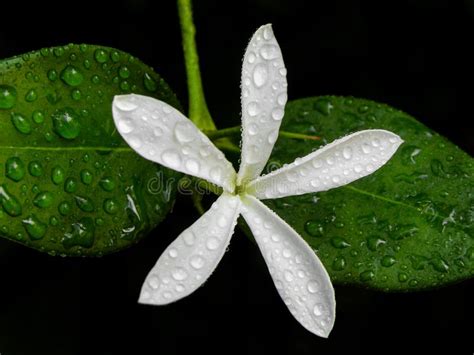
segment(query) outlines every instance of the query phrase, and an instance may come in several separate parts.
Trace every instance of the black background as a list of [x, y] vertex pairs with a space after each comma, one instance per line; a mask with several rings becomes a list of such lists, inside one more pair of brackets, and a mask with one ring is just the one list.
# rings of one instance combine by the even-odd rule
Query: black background
[[[235, 350], [243, 354], [384, 354], [388, 353], [449, 354], [472, 354], [474, 350], [474, 286], [473, 279], [435, 291], [407, 294], [384, 294], [347, 287], [337, 287], [337, 321], [329, 340], [321, 339], [305, 331], [292, 317], [278, 296], [257, 248], [238, 231], [234, 237], [230, 249], [209, 281], [190, 297], [167, 307], [139, 306], [136, 301], [143, 279], [167, 245], [198, 216], [185, 198], [179, 198], [174, 211], [160, 227], [136, 247], [101, 259], [65, 259], [49, 256], [0, 239], [0, 351], [2, 355], [35, 354], [130, 354], [225, 353]], [[473, 155], [472, 127], [474, 1], [409, 0], [368, 2], [354, 1], [211, 1], [195, 0], [195, 15], [203, 78], [210, 110], [220, 127], [239, 124], [240, 68], [244, 49], [254, 29], [271, 21], [283, 52], [288, 72], [289, 99], [327, 94], [350, 95], [377, 100], [405, 110]], [[1, 2], [0, 18], [0, 59], [43, 47], [70, 43], [93, 43], [115, 47], [131, 53], [155, 68], [174, 89], [182, 103], [186, 105], [186, 89], [177, 13], [174, 1], [128, 0], [111, 3], [80, 1], [56, 4], [41, 1], [31, 5], [18, 1]]]

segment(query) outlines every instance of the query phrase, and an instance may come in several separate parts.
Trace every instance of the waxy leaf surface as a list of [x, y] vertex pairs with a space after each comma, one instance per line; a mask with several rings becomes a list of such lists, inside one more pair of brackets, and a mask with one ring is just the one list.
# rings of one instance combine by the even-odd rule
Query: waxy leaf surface
[[[282, 130], [320, 136], [321, 140], [300, 140], [279, 138], [266, 168], [268, 172], [337, 139], [354, 132], [366, 129], [384, 129], [398, 134], [404, 142], [389, 162], [375, 173], [347, 185], [323, 192], [263, 201], [301, 234], [316, 252], [326, 267], [333, 282], [358, 285], [388, 291], [403, 291], [430, 288], [472, 277], [474, 270], [474, 162], [471, 157], [447, 140], [406, 114], [388, 106], [361, 99], [334, 97], [320, 97], [294, 101], [287, 104]], [[363, 147], [368, 153], [377, 147], [378, 142], [374, 141]], [[350, 151], [335, 153], [347, 159], [351, 159]], [[355, 164], [354, 169], [362, 169]]]
[[68, 45], [62, 47], [46, 48], [0, 62], [0, 161], [1, 165], [0, 186], [0, 234], [4, 237], [51, 254], [93, 256], [107, 254], [131, 245], [150, 232], [166, 215], [173, 204], [178, 174], [142, 158], [126, 144], [116, 130], [112, 117], [113, 96], [132, 92], [155, 97], [179, 108], [179, 103], [166, 83], [150, 68], [129, 54], [110, 48], [88, 45]]

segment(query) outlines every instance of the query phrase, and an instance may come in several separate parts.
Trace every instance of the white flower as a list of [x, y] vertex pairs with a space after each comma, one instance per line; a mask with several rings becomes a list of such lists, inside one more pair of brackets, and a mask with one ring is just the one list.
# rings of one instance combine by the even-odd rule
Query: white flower
[[258, 29], [250, 41], [243, 60], [242, 77], [242, 151], [240, 168], [238, 174], [220, 150], [188, 119], [175, 109], [164, 102], [148, 97], [137, 95], [116, 96], [113, 103], [113, 116], [119, 132], [130, 146], [143, 157], [175, 170], [204, 179], [223, 188], [224, 192], [206, 213], [182, 233], [164, 252], [148, 275], [141, 291], [139, 302], [156, 305], [168, 304], [191, 294], [208, 279], [226, 251], [239, 216], [241, 214], [249, 226], [264, 257], [278, 292], [293, 315], [307, 330], [326, 338], [334, 325], [335, 305], [334, 290], [327, 272], [313, 250], [289, 225], [259, 200], [323, 191], [344, 185], [370, 174], [386, 163], [403, 141], [396, 134], [382, 130], [368, 130], [355, 133], [338, 140], [267, 175], [259, 176], [267, 162], [277, 138], [287, 99], [286, 71], [279, 46], [269, 24]]

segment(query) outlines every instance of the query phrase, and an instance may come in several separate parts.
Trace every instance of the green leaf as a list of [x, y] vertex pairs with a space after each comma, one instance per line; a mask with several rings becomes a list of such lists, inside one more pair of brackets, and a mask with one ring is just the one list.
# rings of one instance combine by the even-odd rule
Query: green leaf
[[359, 130], [381, 128], [399, 134], [405, 142], [391, 160], [376, 173], [346, 186], [325, 192], [265, 201], [265, 203], [296, 229], [317, 252], [335, 283], [354, 284], [387, 291], [400, 291], [431, 288], [471, 277], [474, 273], [474, 168], [473, 159], [453, 144], [404, 113], [388, 106], [361, 99], [333, 97], [300, 99], [288, 104], [282, 126], [283, 130], [324, 137], [323, 141], [299, 140], [279, 138], [267, 167], [274, 168], [284, 163], [288, 163], [335, 139]]
[[120, 250], [138, 241], [163, 219], [173, 204], [179, 174], [143, 159], [131, 150], [116, 131], [111, 112], [112, 96], [131, 92], [155, 97], [179, 108], [179, 103], [166, 83], [149, 67], [130, 55], [114, 49], [89, 45], [68, 45], [62, 47], [46, 48], [0, 62], [0, 167], [3, 171], [0, 182], [0, 232], [2, 236], [50, 254], [96, 256]]

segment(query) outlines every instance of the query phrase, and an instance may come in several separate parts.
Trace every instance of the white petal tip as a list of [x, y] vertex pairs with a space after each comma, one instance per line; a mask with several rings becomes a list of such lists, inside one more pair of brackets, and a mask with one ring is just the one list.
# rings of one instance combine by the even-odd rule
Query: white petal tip
[[265, 40], [268, 40], [266, 41], [273, 39], [274, 35], [271, 22], [260, 27], [256, 32], [256, 33], [260, 33], [263, 32], [262, 34]]
[[165, 300], [157, 294], [155, 294], [144, 288], [141, 292], [138, 301], [139, 304], [148, 305], [159, 306], [168, 304], [174, 301], [173, 299], [171, 300]]
[[139, 297], [138, 302], [139, 304], [154, 305], [159, 305], [153, 298], [151, 294], [147, 291], [143, 291], [143, 289]]
[[311, 327], [304, 327], [312, 333], [320, 337], [324, 338], [328, 338], [333, 328], [334, 324], [334, 319], [333, 317], [330, 321], [323, 323], [323, 321], [319, 322], [318, 326], [311, 325]]
[[112, 105], [113, 109], [117, 109], [121, 111], [131, 111], [137, 108], [138, 106], [133, 102], [137, 100], [136, 99], [134, 94], [130, 94], [126, 95], [118, 95], [114, 96], [113, 102]]

